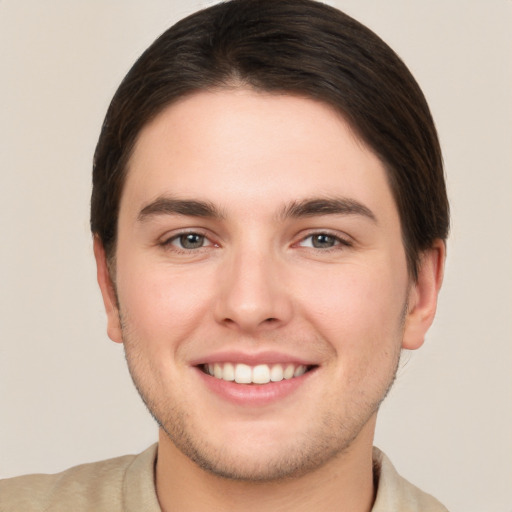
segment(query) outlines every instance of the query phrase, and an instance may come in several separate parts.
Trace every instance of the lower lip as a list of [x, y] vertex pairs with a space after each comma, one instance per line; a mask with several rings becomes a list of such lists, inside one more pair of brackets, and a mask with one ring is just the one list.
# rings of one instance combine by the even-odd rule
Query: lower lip
[[291, 395], [307, 382], [316, 369], [310, 370], [301, 376], [290, 379], [284, 379], [278, 382], [270, 382], [266, 384], [239, 384], [235, 382], [222, 380], [211, 376], [196, 368], [197, 372], [204, 383], [210, 390], [223, 399], [239, 406], [250, 406], [254, 407], [268, 405]]

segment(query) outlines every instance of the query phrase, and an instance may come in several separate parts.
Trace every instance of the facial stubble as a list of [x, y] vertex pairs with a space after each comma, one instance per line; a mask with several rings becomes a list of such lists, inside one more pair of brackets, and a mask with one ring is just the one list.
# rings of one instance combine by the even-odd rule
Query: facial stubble
[[[145, 359], [140, 349], [143, 345], [129, 326], [126, 316], [119, 309], [126, 358], [130, 374], [137, 390], [148, 410], [175, 447], [201, 469], [219, 477], [232, 480], [251, 482], [272, 482], [298, 477], [314, 471], [332, 460], [343, 456], [370, 420], [375, 415], [395, 380], [400, 360], [400, 345], [392, 356], [394, 363], [386, 382], [381, 388], [381, 393], [369, 400], [360, 400], [352, 405], [357, 412], [345, 418], [340, 418], [328, 408], [315, 423], [317, 427], [305, 432], [279, 453], [274, 454], [271, 459], [249, 463], [242, 457], [229, 453], [228, 443], [219, 449], [194, 430], [189, 409], [183, 406], [185, 400], [173, 403], [168, 396], [157, 396], [146, 376], [150, 374], [158, 375], [158, 370], [151, 367], [149, 360]], [[402, 334], [407, 308], [405, 303], [400, 315], [400, 329]], [[258, 452], [258, 447], [254, 446], [254, 451]]]

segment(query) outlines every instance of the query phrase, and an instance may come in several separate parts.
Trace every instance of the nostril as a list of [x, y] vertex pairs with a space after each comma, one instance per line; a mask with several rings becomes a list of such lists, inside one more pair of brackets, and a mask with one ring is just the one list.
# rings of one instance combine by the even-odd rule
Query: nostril
[[[276, 318], [274, 317], [270, 317], [265, 319], [259, 324], [260, 326], [267, 325], [272, 325], [279, 322], [280, 321]], [[223, 319], [223, 323], [228, 326], [232, 326], [237, 325], [237, 321], [231, 318], [227, 317]]]

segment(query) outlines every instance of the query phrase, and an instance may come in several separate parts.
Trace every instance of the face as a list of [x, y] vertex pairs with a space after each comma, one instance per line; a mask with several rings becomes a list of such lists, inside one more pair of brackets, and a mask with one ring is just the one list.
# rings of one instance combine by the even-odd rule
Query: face
[[166, 434], [165, 439], [200, 466], [219, 475], [234, 478], [264, 480], [299, 474], [329, 462], [363, 437], [371, 440], [377, 408], [393, 381], [404, 337], [419, 330], [411, 319], [419, 301], [418, 285], [409, 282], [399, 218], [381, 161], [353, 134], [344, 120], [326, 105], [298, 97], [270, 95], [242, 89], [195, 94], [169, 107], [142, 130], [132, 156], [120, 206], [115, 277], [118, 304], [109, 285], [103, 257], [97, 246], [100, 281], [108, 313], [110, 338], [124, 343], [131, 374], [144, 400]]

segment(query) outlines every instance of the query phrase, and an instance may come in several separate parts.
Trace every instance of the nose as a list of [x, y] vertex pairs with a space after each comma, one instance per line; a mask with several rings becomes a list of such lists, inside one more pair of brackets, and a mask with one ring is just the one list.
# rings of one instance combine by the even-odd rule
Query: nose
[[254, 333], [258, 331], [278, 328], [288, 323], [292, 315], [292, 301], [286, 285], [287, 280], [285, 262], [281, 261], [269, 251], [249, 249], [245, 251], [239, 251], [225, 262], [219, 276], [218, 291], [215, 309], [216, 320], [229, 328], [237, 329], [246, 333]]

